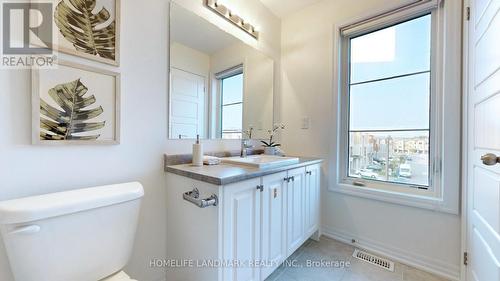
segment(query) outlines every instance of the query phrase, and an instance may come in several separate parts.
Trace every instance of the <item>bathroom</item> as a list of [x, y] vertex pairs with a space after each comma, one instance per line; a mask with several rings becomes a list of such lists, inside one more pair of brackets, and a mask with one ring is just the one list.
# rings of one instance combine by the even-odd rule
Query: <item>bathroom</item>
[[[68, 51], [73, 45], [66, 43], [53, 57], [62, 64], [58, 67], [41, 67], [37, 71], [21, 66], [5, 66], [5, 59], [0, 69], [0, 127], [3, 133], [0, 142], [0, 226], [7, 220], [6, 202], [47, 195], [126, 183], [140, 183], [130, 190], [141, 201], [136, 220], [129, 218], [133, 241], [129, 241], [130, 253], [120, 267], [94, 279], [61, 279], [30, 275], [13, 268], [14, 256], [23, 261], [29, 257], [9, 255], [7, 228], [3, 228], [0, 250], [0, 281], [97, 281], [119, 272], [128, 276], [109, 280], [168, 281], [199, 280], [324, 280], [401, 281], [468, 280], [491, 281], [500, 280], [500, 218], [499, 159], [490, 154], [500, 155], [499, 99], [500, 35], [491, 31], [500, 29], [500, 0], [142, 0], [95, 0], [94, 14], [105, 6], [115, 20], [117, 49], [111, 59]], [[427, 53], [418, 48], [409, 71], [430, 76], [423, 85], [430, 89], [423, 101], [406, 101], [404, 109], [373, 110], [366, 120], [375, 122], [385, 111], [393, 114], [410, 113], [390, 120], [421, 125], [419, 139], [427, 140], [426, 148], [406, 157], [407, 163], [417, 163], [426, 154], [425, 183], [415, 183], [418, 168], [413, 167], [404, 177], [404, 167], [390, 169], [401, 182], [379, 181], [380, 175], [388, 177], [390, 156], [372, 162], [373, 166], [350, 169], [352, 150], [349, 128], [349, 101], [342, 93], [349, 91], [349, 74], [353, 74], [346, 48], [351, 41], [423, 17], [428, 41], [416, 40], [422, 33], [412, 33], [398, 39], [384, 34], [363, 49], [373, 57], [363, 58], [374, 64], [394, 59], [397, 39], [430, 48]], [[219, 181], [202, 169], [218, 169], [228, 166], [241, 171], [253, 170], [251, 185], [255, 196], [267, 188], [266, 176], [283, 188], [294, 182], [290, 171], [300, 169], [304, 179], [314, 174], [318, 188], [311, 217], [317, 221], [310, 232], [304, 233], [293, 247], [287, 247], [288, 229], [285, 200], [283, 201], [281, 235], [268, 240], [260, 233], [257, 253], [267, 251], [265, 241], [277, 238], [283, 245], [281, 255], [267, 271], [260, 265], [244, 271], [227, 271], [227, 267], [190, 264], [193, 259], [214, 262], [225, 255], [226, 196], [227, 187], [238, 182]], [[106, 89], [109, 81], [114, 87], [114, 99], [103, 105], [105, 114], [114, 113], [111, 133], [101, 142], [40, 140], [39, 107], [33, 98], [47, 84], [43, 81], [69, 75], [73, 68], [86, 73], [88, 79], [107, 76], [95, 84]], [[240, 126], [236, 132], [223, 130], [223, 107], [218, 96], [204, 96], [205, 118], [195, 131], [174, 130], [173, 103], [174, 73], [182, 64], [179, 42], [197, 44], [198, 49], [218, 46], [225, 40], [240, 44], [246, 57], [218, 69], [210, 57], [206, 76], [199, 89], [214, 95], [221, 92], [221, 85], [213, 82], [233, 77], [228, 71], [235, 67], [238, 74], [256, 72], [256, 77], [244, 76], [241, 105], [252, 105], [235, 116]], [[243, 162], [264, 150], [262, 141], [269, 142], [269, 131], [274, 128], [273, 142], [281, 145], [271, 152], [291, 158], [300, 157], [299, 163], [268, 168], [251, 168]], [[197, 134], [205, 155], [232, 157], [215, 166], [194, 167]], [[9, 1], [2, 0], [2, 58], [6, 58], [7, 21], [14, 37], [23, 30], [5, 19]], [[393, 265], [390, 270], [353, 257], [355, 248]], [[61, 257], [61, 266], [76, 270], [98, 253], [87, 253], [81, 264], [70, 264]], [[59, 5], [74, 5], [74, 0], [46, 0], [57, 15]], [[198, 188], [204, 201], [183, 198], [184, 192], [193, 192], [193, 185]], [[262, 220], [255, 233], [276, 225], [265, 220], [263, 213], [252, 218]], [[371, 68], [372, 80], [384, 80], [382, 68]], [[61, 41], [60, 20], [53, 23], [53, 37]], [[415, 63], [421, 54], [429, 56], [425, 69]], [[382, 152], [389, 147], [382, 138], [377, 144]], [[196, 33], [188, 28], [198, 28], [218, 35]], [[281, 193], [273, 186], [269, 197], [280, 197]], [[248, 103], [247, 91], [260, 94]], [[313, 264], [309, 267], [296, 267], [305, 259]], [[403, 92], [414, 93], [415, 84], [410, 84]], [[391, 76], [405, 76], [406, 72], [397, 71]], [[55, 208], [63, 203], [55, 202], [46, 208]], [[410, 151], [403, 140], [401, 151]], [[128, 189], [111, 188], [117, 194]], [[41, 258], [36, 267], [45, 267]], [[487, 109], [489, 114], [473, 114]], [[429, 109], [426, 115], [418, 107]], [[365, 143], [374, 143], [371, 135]], [[197, 207], [200, 202], [209, 206]]]

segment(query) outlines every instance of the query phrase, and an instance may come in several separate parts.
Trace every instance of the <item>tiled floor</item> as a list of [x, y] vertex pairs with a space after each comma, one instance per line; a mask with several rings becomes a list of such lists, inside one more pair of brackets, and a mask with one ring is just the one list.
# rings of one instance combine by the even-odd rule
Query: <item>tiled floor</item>
[[[283, 265], [274, 272], [266, 281], [445, 281], [447, 280], [433, 275], [399, 263], [395, 263], [395, 271], [391, 272], [358, 260], [352, 257], [353, 247], [328, 238], [322, 237], [319, 242], [309, 240], [289, 258], [288, 266]], [[309, 261], [320, 262], [334, 262], [329, 265], [324, 263], [322, 267], [315, 266]], [[350, 266], [339, 267], [335, 262], [350, 262]], [[292, 263], [293, 259], [297, 262]]]

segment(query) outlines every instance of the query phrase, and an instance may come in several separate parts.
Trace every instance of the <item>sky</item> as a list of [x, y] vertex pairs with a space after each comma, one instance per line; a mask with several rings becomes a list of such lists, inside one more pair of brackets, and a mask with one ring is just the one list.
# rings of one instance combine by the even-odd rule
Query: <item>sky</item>
[[[239, 74], [225, 79], [223, 80], [222, 91], [222, 103], [223, 105], [241, 102], [243, 101], [243, 74]], [[243, 108], [242, 104], [236, 104], [234, 105], [224, 106], [222, 112], [222, 126], [223, 130], [233, 130], [242, 131]]]
[[350, 130], [406, 129], [429, 129], [430, 87], [430, 76], [429, 72], [421, 74], [375, 82], [353, 85], [361, 82], [424, 71], [430, 71], [431, 21], [431, 16], [427, 15], [422, 17], [359, 37], [351, 39]]

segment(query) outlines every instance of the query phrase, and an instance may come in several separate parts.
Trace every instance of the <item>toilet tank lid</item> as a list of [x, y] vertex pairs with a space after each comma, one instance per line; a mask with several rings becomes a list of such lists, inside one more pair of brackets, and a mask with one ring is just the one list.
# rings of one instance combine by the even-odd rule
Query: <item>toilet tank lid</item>
[[137, 182], [127, 183], [103, 186], [60, 192], [23, 198], [0, 202], [0, 224], [10, 224], [25, 223], [78, 212], [121, 203], [138, 199], [144, 196], [144, 191], [142, 185]]

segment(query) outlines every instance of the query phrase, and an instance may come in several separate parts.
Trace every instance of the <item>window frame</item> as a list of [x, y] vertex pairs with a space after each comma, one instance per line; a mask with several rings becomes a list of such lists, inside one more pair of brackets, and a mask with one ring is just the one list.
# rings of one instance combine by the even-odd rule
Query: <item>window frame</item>
[[[437, 49], [436, 43], [436, 35], [435, 31], [437, 27], [436, 20], [436, 10], [430, 11], [426, 10], [416, 14], [412, 14], [384, 25], [380, 25], [370, 26], [351, 35], [342, 37], [342, 78], [341, 82], [343, 86], [342, 97], [342, 122], [344, 126], [341, 133], [343, 139], [341, 151], [344, 152], [340, 161], [342, 164], [340, 168], [341, 182], [348, 184], [357, 186], [362, 185], [368, 188], [379, 189], [397, 192], [407, 193], [425, 196], [439, 196], [440, 187], [439, 182], [440, 172], [435, 167], [439, 160], [439, 146], [436, 145], [440, 137], [440, 130], [435, 127], [440, 125], [438, 114], [436, 114], [437, 109], [432, 107], [438, 102], [438, 96], [436, 84], [436, 57], [434, 53]], [[406, 22], [431, 14], [431, 44], [430, 67], [430, 83], [429, 134], [429, 172], [435, 171], [429, 174], [429, 184], [428, 189], [421, 189], [417, 185], [382, 181], [376, 181], [367, 179], [357, 178], [349, 176], [349, 163], [350, 145], [349, 141], [350, 125], [349, 123], [350, 119], [350, 75], [351, 71], [350, 52], [350, 40], [357, 37], [365, 35]]]
[[[243, 117], [244, 95], [244, 68], [243, 63], [239, 65], [235, 66], [228, 69], [215, 74], [215, 78], [217, 82], [218, 102], [219, 106], [218, 107], [218, 122], [220, 130], [218, 130], [218, 135], [222, 140], [225, 133], [232, 133], [239, 134], [243, 135], [243, 127], [241, 132], [239, 131], [223, 131], [223, 110], [225, 106], [240, 104], [242, 105], [242, 119]], [[242, 98], [241, 102], [229, 104], [223, 104], [223, 80], [233, 77], [238, 75], [242, 75], [242, 81], [243, 79], [242, 88]], [[231, 138], [227, 138], [228, 140]]]
[[[459, 167], [460, 157], [453, 155], [451, 160], [456, 160], [458, 165], [453, 165], [449, 163], [445, 167], [442, 159], [451, 156], [450, 151], [460, 150], [460, 139], [453, 140], [445, 135], [452, 132], [451, 137], [460, 134], [460, 122], [450, 122], [450, 118], [445, 117], [445, 114], [458, 115], [461, 108], [444, 107], [445, 103], [460, 104], [460, 97], [451, 97], [448, 92], [454, 87], [445, 88], [445, 78], [452, 75], [443, 72], [450, 60], [449, 56], [444, 49], [446, 40], [457, 39], [455, 34], [449, 35], [444, 31], [453, 30], [453, 22], [445, 22], [445, 8], [443, 4], [438, 2], [437, 7], [423, 5], [406, 9], [386, 12], [375, 15], [376, 20], [368, 23], [362, 23], [366, 18], [335, 26], [335, 62], [334, 75], [335, 79], [334, 86], [336, 90], [338, 99], [334, 101], [334, 117], [337, 121], [331, 157], [332, 162], [337, 164], [330, 167], [331, 181], [329, 185], [329, 190], [346, 194], [417, 207], [432, 209], [454, 214], [458, 213], [458, 191], [453, 188], [459, 188]], [[359, 178], [348, 177], [349, 157], [349, 94], [350, 56], [348, 51], [350, 38], [365, 34], [426, 15], [431, 13], [431, 74], [430, 127], [429, 138], [430, 146], [429, 165], [429, 189], [408, 188], [408, 185], [366, 180]], [[347, 35], [343, 35], [344, 28], [355, 26], [355, 31]], [[444, 187], [457, 184], [449, 190]], [[445, 142], [450, 145], [449, 149], [443, 146]], [[450, 53], [461, 51], [454, 48]], [[447, 9], [458, 9], [456, 6]], [[461, 64], [453, 66], [459, 68]]]

